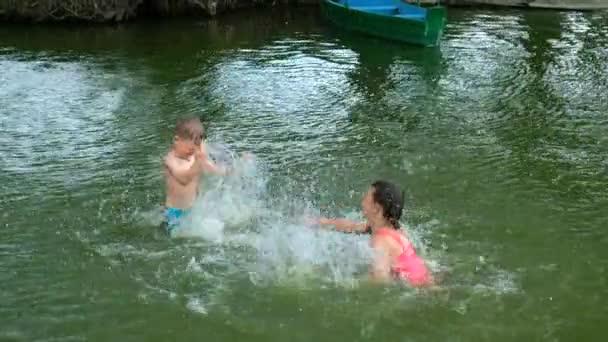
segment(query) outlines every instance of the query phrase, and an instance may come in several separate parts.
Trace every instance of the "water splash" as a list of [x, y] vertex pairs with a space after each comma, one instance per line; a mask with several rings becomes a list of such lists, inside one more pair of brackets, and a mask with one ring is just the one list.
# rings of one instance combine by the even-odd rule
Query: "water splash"
[[[214, 245], [224, 250], [227, 261], [233, 268], [240, 268], [249, 275], [253, 282], [259, 284], [271, 282], [286, 282], [303, 284], [313, 279], [337, 283], [353, 284], [369, 262], [370, 252], [365, 238], [351, 236], [314, 229], [304, 224], [303, 218], [315, 211], [312, 203], [286, 193], [278, 195], [271, 194], [266, 187], [268, 178], [261, 164], [255, 160], [239, 158], [225, 146], [213, 145], [209, 148], [211, 157], [232, 168], [234, 172], [228, 177], [207, 179], [202, 186], [204, 190], [196, 202], [187, 220], [176, 232], [175, 238], [201, 238], [207, 245]], [[191, 262], [185, 267], [191, 271], [196, 268]]]

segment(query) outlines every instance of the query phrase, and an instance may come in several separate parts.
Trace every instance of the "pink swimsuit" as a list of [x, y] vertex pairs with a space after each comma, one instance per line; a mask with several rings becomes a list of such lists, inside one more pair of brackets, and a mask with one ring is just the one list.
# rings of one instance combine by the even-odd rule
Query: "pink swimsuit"
[[432, 278], [429, 273], [425, 264], [424, 260], [417, 256], [415, 251], [410, 242], [404, 243], [398, 232], [394, 230], [382, 228], [377, 230], [374, 234], [389, 236], [399, 243], [402, 248], [402, 252], [396, 259], [392, 267], [391, 272], [396, 278], [405, 279], [409, 281], [412, 286], [421, 286], [430, 284], [432, 282]]

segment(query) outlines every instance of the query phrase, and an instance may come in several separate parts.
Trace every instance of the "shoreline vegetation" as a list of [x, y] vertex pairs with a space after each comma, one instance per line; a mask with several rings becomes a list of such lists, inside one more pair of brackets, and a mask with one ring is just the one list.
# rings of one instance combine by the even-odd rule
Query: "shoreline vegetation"
[[241, 8], [274, 5], [273, 0], [0, 0], [0, 21], [20, 22], [123, 22], [145, 17], [211, 16]]
[[[120, 22], [129, 21], [144, 17], [162, 17], [195, 16], [211, 17], [243, 8], [262, 7], [270, 7], [288, 5], [318, 5], [320, 0], [0, 0], [0, 22], [108, 22]], [[441, 4], [448, 6], [499, 6], [562, 9], [585, 10], [608, 8], [608, 0], [461, 0], [441, 0]], [[428, 5], [434, 4], [437, 0], [422, 0], [421, 3]]]

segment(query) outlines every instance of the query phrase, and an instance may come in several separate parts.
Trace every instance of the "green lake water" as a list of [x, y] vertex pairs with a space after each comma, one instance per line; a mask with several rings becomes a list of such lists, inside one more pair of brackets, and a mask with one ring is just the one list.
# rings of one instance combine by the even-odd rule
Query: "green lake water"
[[[447, 29], [439, 49], [425, 49], [342, 33], [324, 23], [314, 8], [289, 11], [246, 11], [213, 20], [152, 21], [108, 27], [50, 26], [2, 26], [0, 34], [0, 341], [605, 341], [608, 331], [608, 14], [604, 12], [450, 10]], [[369, 255], [366, 238], [314, 230], [301, 224], [303, 216], [317, 214], [357, 217], [359, 201], [368, 184], [379, 177], [397, 181], [407, 192], [406, 232], [440, 279], [439, 290], [427, 291], [369, 285], [365, 280]], [[220, 161], [236, 164], [239, 176], [206, 179], [185, 238], [169, 239], [158, 230], [164, 193], [159, 160], [171, 143], [174, 121], [189, 114], [199, 114], [208, 128], [213, 155]], [[230, 153], [250, 150], [258, 156], [254, 162], [234, 161]]]

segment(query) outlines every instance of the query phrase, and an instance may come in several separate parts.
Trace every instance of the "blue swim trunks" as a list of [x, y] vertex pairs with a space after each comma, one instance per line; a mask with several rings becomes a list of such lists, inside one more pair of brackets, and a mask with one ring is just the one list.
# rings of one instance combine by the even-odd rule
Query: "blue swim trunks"
[[167, 208], [165, 212], [166, 226], [167, 234], [168, 232], [170, 236], [174, 230], [179, 227], [182, 222], [184, 217], [189, 213], [189, 210], [185, 209], [171, 208]]

